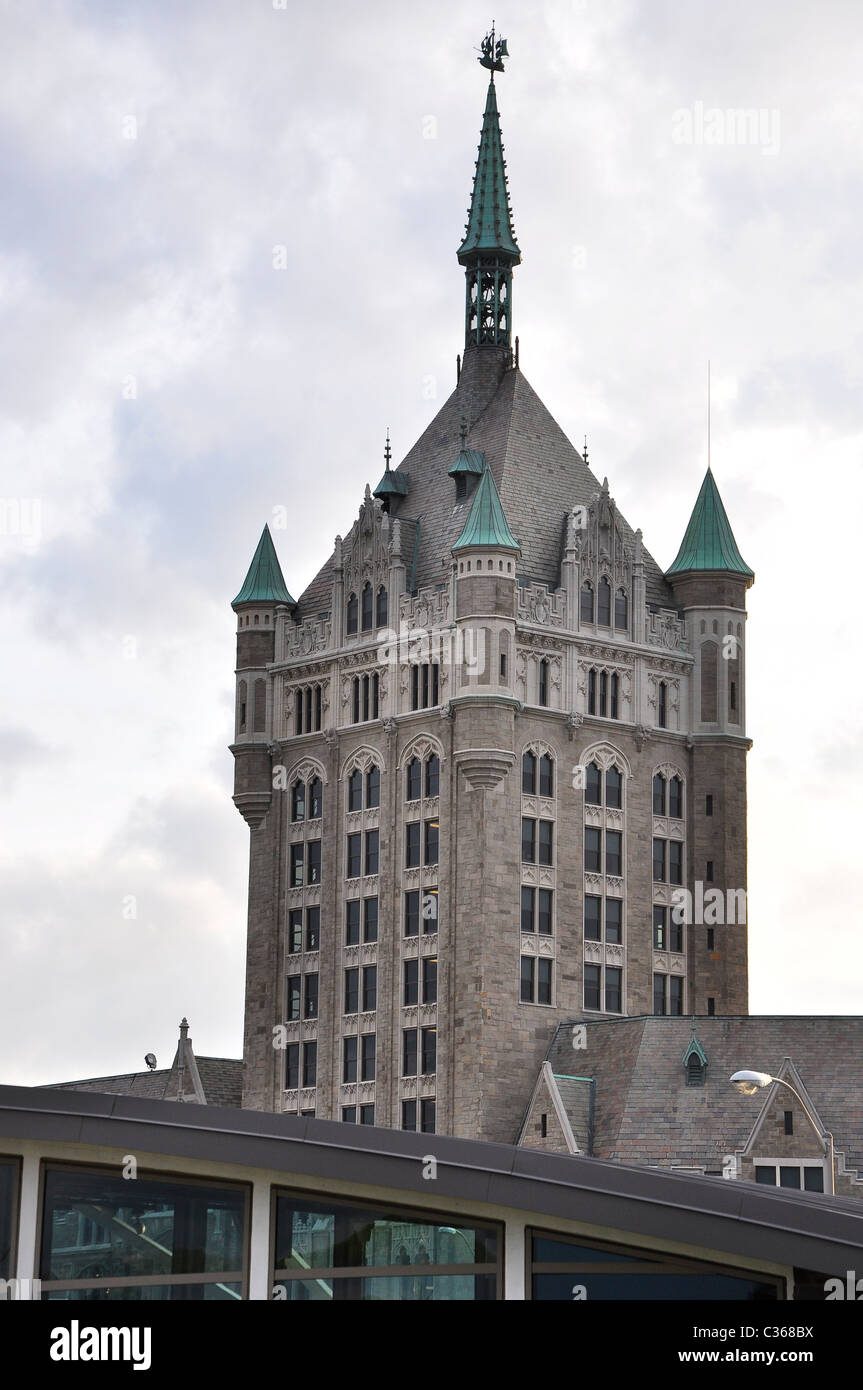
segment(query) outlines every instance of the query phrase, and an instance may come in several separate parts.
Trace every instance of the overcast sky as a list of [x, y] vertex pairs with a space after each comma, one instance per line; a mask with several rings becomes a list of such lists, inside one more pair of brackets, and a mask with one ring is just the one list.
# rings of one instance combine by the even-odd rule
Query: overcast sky
[[[184, 1013], [200, 1054], [241, 1055], [248, 831], [230, 801], [235, 596], [264, 524], [285, 506], [297, 524], [273, 534], [295, 598], [352, 523], [366, 483], [379, 479], [386, 426], [400, 460], [452, 388], [462, 339], [463, 275], [457, 262], [487, 84], [474, 54], [492, 16], [477, 6], [188, 0], [183, 3], [5, 3], [1, 5], [0, 499], [13, 499], [0, 528], [5, 673], [0, 700], [0, 1081], [37, 1083], [140, 1069], [147, 1050], [169, 1064]], [[713, 362], [712, 463], [742, 554], [758, 576], [748, 600], [751, 1011], [863, 1013], [863, 941], [852, 875], [860, 858], [861, 666], [857, 628], [861, 488], [863, 15], [857, 0], [672, 0], [508, 0], [493, 11], [513, 55], [498, 89], [515, 224], [523, 255], [513, 290], [523, 372], [577, 446], [587, 432], [592, 465], [663, 567], [672, 562], [706, 467], [705, 362]], [[713, 111], [757, 112], [745, 132]]]

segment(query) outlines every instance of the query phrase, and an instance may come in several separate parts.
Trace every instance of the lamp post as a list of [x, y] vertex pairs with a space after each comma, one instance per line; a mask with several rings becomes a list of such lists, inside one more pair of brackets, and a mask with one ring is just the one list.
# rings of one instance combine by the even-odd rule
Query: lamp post
[[741, 1094], [750, 1096], [771, 1084], [783, 1085], [793, 1092], [820, 1138], [827, 1141], [829, 1157], [829, 1193], [835, 1196], [835, 1160], [833, 1136], [831, 1132], [820, 1128], [815, 1118], [801, 1095], [789, 1082], [766, 1073], [749, 1070], [741, 1070], [734, 1073], [730, 1079], [731, 1083]]

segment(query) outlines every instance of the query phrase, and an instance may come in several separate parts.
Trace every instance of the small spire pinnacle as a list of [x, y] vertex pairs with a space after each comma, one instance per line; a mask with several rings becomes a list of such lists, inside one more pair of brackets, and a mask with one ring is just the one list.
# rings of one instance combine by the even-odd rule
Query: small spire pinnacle
[[387, 426], [385, 449], [385, 471], [390, 472], [391, 453], [390, 436], [389, 429]]
[[468, 431], [466, 418], [464, 414], [462, 414], [461, 419], [460, 431], [461, 449], [464, 450], [466, 446], [466, 440]]
[[586, 432], [584, 438], [583, 456], [583, 460], [586, 466], [589, 464], [588, 446], [588, 442]]

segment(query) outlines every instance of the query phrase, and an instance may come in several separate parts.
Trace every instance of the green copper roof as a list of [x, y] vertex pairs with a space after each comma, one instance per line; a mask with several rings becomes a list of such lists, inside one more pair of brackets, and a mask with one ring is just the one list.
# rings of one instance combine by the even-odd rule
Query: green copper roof
[[492, 77], [489, 86], [484, 116], [470, 210], [465, 236], [457, 254], [461, 265], [470, 262], [476, 254], [500, 253], [512, 264], [519, 264], [521, 256], [513, 230], [494, 81]]
[[676, 559], [666, 572], [666, 576], [693, 571], [724, 571], [754, 577], [754, 572], [744, 562], [737, 547], [728, 518], [709, 466], [706, 474]]
[[239, 593], [232, 603], [232, 607], [251, 602], [273, 602], [293, 605], [294, 601], [288, 591], [285, 583], [268, 526], [265, 525], [244, 583]]
[[374, 497], [382, 497], [392, 495], [407, 495], [409, 488], [409, 480], [408, 475], [392, 471], [388, 466], [381, 480], [373, 492]]
[[461, 534], [453, 547], [453, 551], [474, 547], [502, 547], [516, 550], [520, 549], [508, 525], [494, 480], [490, 469], [486, 466], [478, 485], [467, 521]]
[[703, 1048], [699, 1041], [693, 1028], [692, 1034], [689, 1045], [683, 1059], [683, 1067], [687, 1068], [689, 1063], [690, 1057], [694, 1055], [699, 1059], [701, 1066], [706, 1068], [708, 1064], [708, 1060]]
[[462, 448], [456, 460], [448, 470], [448, 475], [465, 474], [482, 474], [485, 467], [485, 456], [483, 452], [470, 449]]

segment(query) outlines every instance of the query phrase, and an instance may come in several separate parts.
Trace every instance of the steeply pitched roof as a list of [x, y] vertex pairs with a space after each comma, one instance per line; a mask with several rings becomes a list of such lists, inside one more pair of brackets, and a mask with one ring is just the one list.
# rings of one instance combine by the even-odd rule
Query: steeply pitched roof
[[463, 264], [470, 262], [479, 253], [487, 254], [496, 252], [502, 255], [512, 264], [520, 263], [521, 255], [513, 230], [494, 81], [489, 83], [470, 209], [464, 239], [458, 251], [458, 259]]
[[[561, 543], [566, 515], [576, 505], [589, 505], [600, 490], [600, 483], [518, 368], [507, 368], [502, 354], [483, 349], [467, 348], [458, 384], [393, 475], [410, 474], [410, 496], [407, 502], [395, 499], [392, 512], [402, 521], [402, 556], [410, 556], [407, 526], [413, 535], [413, 518], [423, 517], [414, 583], [420, 589], [441, 583], [442, 563], [463, 531], [473, 499], [455, 503], [447, 474], [460, 445], [462, 415], [469, 421], [471, 448], [486, 455], [506, 518], [521, 547], [518, 575], [556, 587], [560, 581]], [[328, 610], [331, 604], [332, 556], [300, 597], [297, 616], [302, 620]], [[647, 548], [643, 551], [647, 602], [662, 607], [676, 607], [671, 588]], [[635, 533], [618, 511], [617, 516], [629, 544], [635, 547]]]
[[[741, 1097], [728, 1081], [733, 1072], [750, 1066], [781, 1077], [784, 1057], [792, 1057], [823, 1124], [834, 1134], [837, 1154], [842, 1153], [847, 1168], [863, 1173], [863, 1115], [860, 1104], [863, 1046], [863, 1017], [755, 1016], [697, 1017], [698, 1041], [709, 1062], [703, 1086], [688, 1086], [682, 1061], [693, 1035], [689, 1017], [640, 1017], [580, 1022], [586, 1030], [586, 1047], [573, 1053], [572, 1021], [560, 1025], [546, 1057], [556, 1075], [571, 1071], [574, 1057], [580, 1074], [596, 1080], [592, 1154], [626, 1164], [685, 1165], [720, 1172], [725, 1155], [743, 1150], [770, 1094], [766, 1091], [753, 1098]], [[583, 1100], [572, 1095], [557, 1081], [579, 1144], [584, 1133]]]
[[693, 571], [722, 571], [736, 573], [754, 579], [754, 571], [747, 566], [740, 554], [723, 504], [711, 470], [708, 468], [677, 556], [667, 572], [667, 576]]
[[265, 525], [259, 542], [242, 588], [232, 603], [232, 608], [247, 602], [272, 602], [290, 604], [294, 603], [285, 583], [268, 526]]
[[453, 551], [476, 547], [502, 547], [518, 550], [518, 545], [508, 525], [490, 469], [486, 466], [473, 499], [470, 513], [460, 536], [453, 546]]

